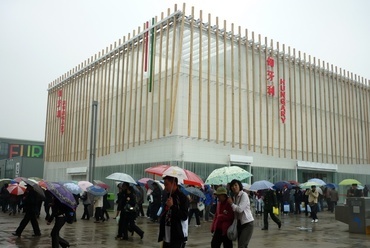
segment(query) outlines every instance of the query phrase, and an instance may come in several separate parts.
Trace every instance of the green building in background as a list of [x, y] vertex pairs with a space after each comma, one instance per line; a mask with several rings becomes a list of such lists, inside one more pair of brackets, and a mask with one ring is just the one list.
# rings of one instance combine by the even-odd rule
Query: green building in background
[[43, 178], [44, 160], [44, 142], [40, 141], [18, 140], [20, 139], [0, 138], [0, 178], [30, 177], [38, 177]]

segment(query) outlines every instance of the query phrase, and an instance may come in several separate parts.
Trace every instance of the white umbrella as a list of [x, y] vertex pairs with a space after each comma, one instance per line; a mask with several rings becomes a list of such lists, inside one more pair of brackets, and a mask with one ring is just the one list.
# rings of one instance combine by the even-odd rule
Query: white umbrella
[[125, 173], [117, 172], [115, 173], [114, 173], [106, 177], [106, 179], [108, 179], [118, 181], [124, 182], [131, 183], [136, 185], [137, 184], [135, 180], [129, 175]]
[[322, 179], [316, 178], [311, 178], [313, 179], [309, 179], [308, 182], [314, 182], [321, 186], [324, 185], [326, 185], [326, 181], [325, 183]]
[[275, 185], [274, 184], [268, 181], [264, 180], [260, 180], [255, 182], [251, 185], [250, 190], [253, 191], [253, 190], [255, 191], [267, 189], [271, 188]]

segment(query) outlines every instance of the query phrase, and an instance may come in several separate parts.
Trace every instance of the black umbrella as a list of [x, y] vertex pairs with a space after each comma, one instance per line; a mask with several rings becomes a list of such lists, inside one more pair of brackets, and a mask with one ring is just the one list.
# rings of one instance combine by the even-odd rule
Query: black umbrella
[[30, 180], [26, 178], [22, 178], [22, 179], [27, 185], [31, 186], [38, 195], [43, 199], [45, 199], [45, 194], [43, 189], [39, 186], [37, 182]]

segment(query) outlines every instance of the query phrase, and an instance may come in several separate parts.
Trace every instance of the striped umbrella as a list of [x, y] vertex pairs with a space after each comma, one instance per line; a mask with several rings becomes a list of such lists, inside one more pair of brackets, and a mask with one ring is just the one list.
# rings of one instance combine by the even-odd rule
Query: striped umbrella
[[15, 195], [23, 195], [25, 193], [26, 189], [27, 188], [18, 184], [12, 184], [8, 186], [7, 190], [8, 190], [10, 194]]

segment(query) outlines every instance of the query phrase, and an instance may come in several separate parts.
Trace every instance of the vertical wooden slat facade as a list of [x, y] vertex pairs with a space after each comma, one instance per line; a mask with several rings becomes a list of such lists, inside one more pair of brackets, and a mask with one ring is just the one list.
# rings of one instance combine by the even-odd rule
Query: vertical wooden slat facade
[[[202, 10], [197, 18], [193, 7], [189, 16], [175, 7], [175, 12], [166, 16], [162, 13], [161, 18], [149, 27], [145, 25], [121, 40], [108, 47], [53, 82], [49, 84], [45, 154], [45, 160], [51, 162], [88, 160], [91, 122], [91, 103], [98, 100], [98, 123], [97, 156], [106, 156], [170, 136], [185, 136], [210, 142], [223, 146], [229, 143], [236, 148], [278, 157], [307, 161], [340, 164], [364, 164], [370, 162], [369, 103], [370, 90], [368, 80], [326, 63], [306, 55], [287, 48], [265, 38], [263, 45], [259, 34], [257, 41], [253, 31], [249, 40], [248, 30], [236, 29], [232, 23], [229, 29], [226, 21], [220, 22], [217, 17], [213, 23], [210, 14], [204, 24]], [[60, 118], [56, 117], [58, 90], [62, 90], [66, 104], [65, 133], [60, 133]], [[272, 57], [275, 63], [273, 84], [277, 90], [275, 96], [267, 96], [267, 57]], [[280, 117], [280, 79], [285, 80], [285, 98], [286, 120], [283, 124]], [[150, 52], [145, 49], [146, 35], [153, 28], [154, 42]], [[145, 56], [149, 56], [153, 70], [151, 75], [144, 71]], [[152, 91], [148, 90], [152, 82]]]

